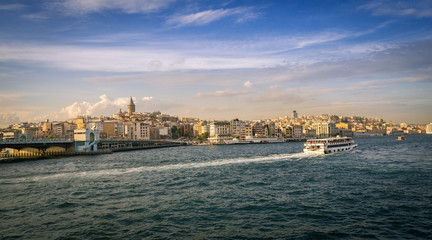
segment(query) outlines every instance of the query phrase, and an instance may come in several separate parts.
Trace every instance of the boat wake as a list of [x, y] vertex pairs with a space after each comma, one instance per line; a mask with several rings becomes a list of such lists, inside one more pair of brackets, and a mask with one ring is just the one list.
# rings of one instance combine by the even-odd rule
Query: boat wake
[[[89, 178], [94, 178], [106, 176], [116, 176], [126, 174], [137, 173], [149, 171], [164, 171], [188, 169], [200, 168], [215, 167], [227, 165], [259, 163], [266, 163], [284, 161], [289, 161], [287, 160], [295, 161], [312, 157], [321, 156], [321, 154], [311, 153], [302, 153], [280, 154], [247, 158], [241, 158], [221, 159], [204, 162], [185, 163], [156, 166], [146, 166], [130, 168], [102, 169], [104, 170], [85, 171], [81, 172], [71, 171], [60, 173], [27, 177], [25, 178], [17, 178], [12, 182], [29, 181], [37, 181], [53, 179], [70, 178], [78, 178], [82, 177]], [[9, 182], [13, 179], [0, 179], [0, 183]]]

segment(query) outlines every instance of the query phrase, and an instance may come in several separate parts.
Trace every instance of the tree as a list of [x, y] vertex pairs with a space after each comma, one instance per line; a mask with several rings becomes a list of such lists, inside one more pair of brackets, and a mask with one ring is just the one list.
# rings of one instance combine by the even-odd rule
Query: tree
[[177, 139], [178, 137], [178, 135], [177, 130], [178, 130], [177, 126], [173, 126], [171, 129], [172, 137], [173, 139]]
[[208, 139], [209, 135], [209, 133], [207, 132], [205, 132], [201, 134], [200, 138], [204, 141]]
[[183, 127], [181, 127], [177, 129], [177, 133], [179, 137], [183, 137], [184, 135], [184, 131]]

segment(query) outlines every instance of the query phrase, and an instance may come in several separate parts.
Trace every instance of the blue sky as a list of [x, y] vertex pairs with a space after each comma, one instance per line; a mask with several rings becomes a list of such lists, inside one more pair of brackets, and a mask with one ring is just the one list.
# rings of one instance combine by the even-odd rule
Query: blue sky
[[432, 0], [404, 1], [375, 0], [371, 1], [264, 1], [122, 0], [53, 0], [41, 1], [0, 0], [0, 126], [23, 121], [62, 120], [86, 114], [91, 116], [108, 115], [126, 109], [129, 97], [134, 97], [139, 112], [161, 111], [173, 115], [198, 117], [204, 119], [263, 119], [290, 115], [294, 109], [301, 115], [338, 114], [336, 115], [378, 117], [395, 122], [428, 123], [432, 120]]

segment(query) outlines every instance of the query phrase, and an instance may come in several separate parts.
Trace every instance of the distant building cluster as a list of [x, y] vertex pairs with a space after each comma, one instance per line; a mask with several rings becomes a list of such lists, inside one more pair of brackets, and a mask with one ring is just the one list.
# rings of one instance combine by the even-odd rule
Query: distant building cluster
[[296, 110], [290, 116], [261, 120], [245, 120], [235, 119], [228, 121], [203, 121], [197, 118], [172, 116], [156, 111], [149, 113], [141, 113], [135, 112], [135, 105], [131, 97], [126, 111], [119, 110], [119, 112], [109, 117], [99, 116], [100, 117], [80, 116], [69, 120], [52, 122], [48, 120], [38, 123], [23, 123], [12, 125], [0, 131], [0, 139], [4, 141], [13, 140], [54, 139], [73, 139], [74, 131], [88, 129], [99, 130], [101, 139], [157, 140], [162, 139], [178, 139], [188, 141], [217, 143], [232, 139], [263, 138], [298, 139], [337, 136], [347, 136], [352, 137], [432, 133], [432, 123], [426, 126], [422, 125], [409, 125], [405, 123], [394, 125], [381, 119], [354, 116], [346, 117], [324, 114], [320, 116], [299, 116]]

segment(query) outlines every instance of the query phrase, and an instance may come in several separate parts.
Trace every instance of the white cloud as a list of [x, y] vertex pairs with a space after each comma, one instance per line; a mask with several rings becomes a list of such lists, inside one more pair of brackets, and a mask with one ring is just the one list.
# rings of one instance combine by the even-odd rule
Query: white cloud
[[225, 9], [209, 10], [191, 14], [185, 15], [179, 15], [170, 17], [166, 22], [171, 25], [184, 26], [200, 26], [205, 25], [218, 20], [228, 17], [233, 16], [237, 18], [236, 22], [244, 22], [251, 19], [256, 18], [259, 14], [254, 12], [254, 9], [249, 7], [237, 7], [239, 8]]
[[238, 96], [245, 95], [249, 93], [249, 91], [242, 90], [238, 91], [233, 90], [229, 89], [225, 89], [227, 90], [220, 90], [213, 92], [198, 93], [193, 97], [198, 98], [217, 97], [233, 97]]
[[142, 101], [152, 101], [153, 99], [153, 97], [151, 96], [149, 97], [144, 97], [143, 96]]
[[165, 7], [175, 0], [124, 0], [120, 1], [116, 0], [66, 0], [62, 5], [66, 11], [70, 14], [87, 14], [95, 12], [99, 12], [107, 10], [118, 10], [128, 14], [145, 13], [154, 12], [159, 10]]
[[20, 118], [18, 117], [16, 113], [0, 113], [0, 127], [4, 127], [9, 125], [12, 124], [18, 123], [20, 122]]
[[[91, 116], [97, 116], [101, 115], [108, 116], [118, 112], [121, 107], [124, 111], [129, 103], [130, 99], [129, 97], [121, 98], [112, 99], [105, 94], [104, 94], [99, 97], [99, 101], [95, 103], [90, 103], [86, 101], [80, 102], [76, 102], [72, 104], [61, 109], [59, 113], [54, 114], [54, 118], [59, 119], [64, 119], [73, 118], [84, 115]], [[140, 100], [134, 98], [135, 104], [139, 104], [145, 101], [151, 101], [154, 97], [144, 97]]]
[[255, 85], [251, 82], [249, 81], [245, 81], [247, 82], [244, 82], [243, 86], [247, 88], [250, 88]]

